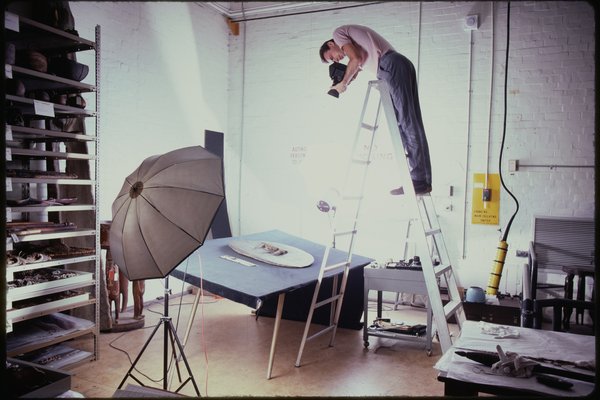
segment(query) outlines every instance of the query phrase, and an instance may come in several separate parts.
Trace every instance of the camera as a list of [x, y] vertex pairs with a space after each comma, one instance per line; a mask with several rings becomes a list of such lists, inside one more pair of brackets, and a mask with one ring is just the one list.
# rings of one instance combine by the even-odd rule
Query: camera
[[[347, 66], [337, 62], [333, 62], [329, 67], [329, 75], [333, 82], [332, 86], [335, 86], [343, 80]], [[327, 93], [334, 97], [339, 98], [339, 93], [336, 89], [332, 89]]]

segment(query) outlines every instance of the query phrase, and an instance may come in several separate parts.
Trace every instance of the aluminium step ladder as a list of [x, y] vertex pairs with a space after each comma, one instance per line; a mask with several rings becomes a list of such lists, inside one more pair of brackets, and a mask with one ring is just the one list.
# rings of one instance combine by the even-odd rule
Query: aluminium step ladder
[[[357, 131], [352, 148], [352, 156], [348, 167], [341, 197], [341, 201], [354, 203], [354, 213], [350, 213], [349, 229], [338, 229], [335, 217], [332, 226], [332, 244], [326, 247], [295, 366], [299, 367], [306, 342], [328, 332], [332, 333], [329, 344], [333, 346], [341, 309], [358, 226], [358, 220], [369, 166], [372, 161], [372, 152], [382, 108], [387, 121], [395, 156], [400, 170], [402, 182], [411, 182], [408, 165], [388, 87], [385, 81], [375, 80], [369, 82]], [[428, 257], [420, 257], [429, 300], [441, 347], [443, 354], [453, 345], [448, 320], [454, 317], [459, 329], [466, 318], [457, 284], [432, 199], [430, 194], [416, 195], [412, 183], [404, 186], [405, 195], [411, 203], [411, 210], [421, 222], [421, 229], [415, 229], [415, 243], [422, 249], [428, 249]], [[308, 337], [314, 311], [318, 308], [330, 304], [330, 325]], [[337, 237], [349, 236], [346, 261], [329, 265], [328, 260], [331, 249], [335, 247]], [[323, 277], [328, 273], [334, 275], [331, 297], [317, 301]], [[448, 300], [446, 304], [442, 302], [440, 285], [443, 277], [447, 290]], [[368, 109], [374, 120], [371, 124], [364, 123]], [[375, 100], [371, 101], [372, 90], [380, 92], [374, 96]], [[349, 186], [358, 184], [358, 191], [351, 190]], [[342, 280], [338, 289], [338, 278], [342, 271]]]
[[[344, 293], [350, 268], [357, 229], [358, 219], [367, 177], [368, 168], [372, 161], [373, 147], [381, 106], [377, 103], [372, 125], [364, 122], [368, 104], [369, 87], [362, 111], [359, 124], [352, 148], [352, 154], [345, 175], [344, 183], [339, 200], [344, 206], [336, 205], [331, 230], [332, 243], [326, 246], [303, 335], [295, 366], [299, 367], [306, 342], [329, 332], [332, 333], [329, 346], [333, 345], [341, 311]], [[316, 332], [309, 336], [313, 314], [316, 309], [330, 304], [330, 321], [328, 326]], [[346, 240], [345, 261], [329, 264], [329, 260], [332, 249], [340, 250], [337, 245], [340, 239]], [[318, 300], [322, 281], [326, 274], [332, 276], [332, 289], [331, 296], [324, 299]], [[346, 213], [345, 225], [340, 226], [340, 218], [337, 214], [341, 209]], [[339, 281], [340, 272], [342, 276], [341, 283]]]
[[[452, 345], [451, 333], [448, 323], [449, 319], [454, 318], [459, 330], [466, 318], [454, 271], [448, 253], [431, 194], [416, 195], [412, 183], [404, 186], [405, 195], [409, 203], [409, 211], [414, 213], [416, 219], [420, 220], [420, 227], [417, 225], [412, 234], [419, 249], [427, 249], [429, 254], [425, 257], [420, 257], [425, 282], [427, 287], [428, 297], [442, 351], [444, 354]], [[369, 81], [369, 88], [374, 87], [379, 91], [379, 100], [383, 108], [387, 122], [394, 151], [401, 175], [402, 182], [411, 182], [407, 159], [400, 156], [405, 155], [387, 82], [381, 80]], [[442, 300], [442, 291], [445, 287], [448, 299], [445, 305]]]

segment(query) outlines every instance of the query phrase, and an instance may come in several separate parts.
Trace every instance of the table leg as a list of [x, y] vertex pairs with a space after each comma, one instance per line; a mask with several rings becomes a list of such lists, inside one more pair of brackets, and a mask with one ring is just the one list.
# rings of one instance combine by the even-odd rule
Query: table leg
[[[573, 287], [574, 273], [567, 273], [565, 280], [564, 294], [564, 298], [569, 299], [573, 299]], [[562, 323], [564, 331], [568, 331], [570, 323], [570, 319], [572, 314], [572, 307], [564, 307], [564, 313], [562, 317]]]
[[368, 303], [369, 287], [368, 282], [365, 278], [363, 293], [363, 342], [365, 347], [368, 347], [368, 328], [369, 324], [368, 315]]
[[270, 379], [272, 373], [274, 354], [277, 340], [278, 332], [282, 316], [282, 312], [285, 298], [285, 293], [281, 293], [278, 297], [278, 302], [273, 334], [272, 341], [269, 358], [268, 368], [267, 375], [267, 379]]
[[[576, 299], [581, 301], [585, 301], [585, 291], [586, 273], [579, 271], [578, 275], [577, 294]], [[584, 314], [584, 309], [581, 307], [577, 307], [576, 310], [576, 320], [575, 318], [577, 324], [583, 324]]]
[[429, 302], [429, 299], [427, 299], [426, 308], [427, 306], [427, 316], [426, 337], [426, 348], [428, 355], [431, 355], [432, 351], [432, 325], [433, 317], [431, 305]]

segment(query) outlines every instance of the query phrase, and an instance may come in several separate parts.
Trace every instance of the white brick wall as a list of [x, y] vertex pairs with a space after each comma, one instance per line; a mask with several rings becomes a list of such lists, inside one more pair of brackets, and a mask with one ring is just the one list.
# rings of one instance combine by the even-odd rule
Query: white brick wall
[[208, 7], [188, 2], [69, 2], [80, 36], [94, 39], [94, 25], [101, 25], [101, 120], [100, 214], [102, 219], [112, 219], [110, 207], [124, 180], [145, 158], [181, 147], [204, 144], [204, 130], [225, 131], [227, 127], [228, 45], [228, 29], [224, 19]]
[[[238, 76], [244, 37], [231, 38], [230, 91], [229, 147], [242, 154], [240, 223], [238, 227], [237, 202], [229, 200], [235, 231], [244, 233], [277, 228], [316, 240], [327, 241], [327, 217], [317, 211], [314, 203], [342, 178], [341, 172], [354, 135], [368, 77], [361, 75], [337, 101], [324, 94], [328, 86], [327, 67], [321, 64], [316, 52], [338, 24], [353, 23], [368, 25], [380, 32], [401, 52], [418, 64], [421, 104], [433, 162], [434, 195], [451, 255], [458, 267], [462, 286], [486, 286], [498, 241], [516, 206], [504, 190], [501, 195], [500, 226], [471, 225], [472, 178], [474, 173], [497, 173], [503, 122], [507, 2], [399, 2], [346, 10], [246, 22], [245, 76]], [[520, 292], [520, 275], [525, 259], [515, 258], [515, 249], [527, 249], [531, 235], [531, 221], [534, 214], [578, 216], [594, 215], [594, 170], [590, 168], [529, 168], [510, 175], [507, 170], [508, 159], [518, 159], [523, 164], [594, 165], [594, 18], [592, 8], [585, 2], [511, 2], [507, 125], [503, 163], [504, 180], [521, 204], [508, 238], [509, 252], [500, 289], [514, 294]], [[399, 182], [393, 181], [395, 163], [383, 160], [373, 165], [377, 172], [370, 201], [363, 210], [364, 220], [358, 246], [368, 255], [380, 259], [400, 256], [405, 218], [386, 192]], [[471, 116], [467, 121], [469, 50], [469, 34], [462, 29], [465, 16], [477, 13], [481, 26], [472, 35]], [[490, 106], [492, 3], [494, 7], [494, 64], [491, 127], [488, 136], [488, 114]], [[301, 163], [290, 156], [295, 145], [307, 150]], [[463, 201], [467, 201], [465, 230], [463, 234]], [[243, 78], [244, 107], [241, 121], [241, 83]], [[467, 123], [471, 129], [470, 145], [467, 149]], [[448, 197], [449, 185], [454, 187], [454, 197]], [[421, 19], [419, 44], [419, 12]], [[235, 168], [238, 179], [239, 163]]]
[[[472, 174], [486, 172], [497, 173], [502, 135], [507, 2], [391, 2], [365, 7], [240, 23], [240, 36], [231, 36], [223, 18], [202, 3], [71, 2], [81, 36], [92, 37], [94, 24], [102, 25], [102, 131], [101, 210], [103, 218], [110, 218], [110, 205], [124, 177], [147, 156], [179, 147], [202, 143], [204, 129], [224, 131], [226, 182], [230, 217], [234, 234], [278, 228], [317, 241], [327, 242], [328, 217], [316, 210], [315, 203], [341, 180], [369, 78], [364, 72], [338, 100], [326, 95], [329, 83], [327, 66], [321, 63], [316, 52], [336, 26], [347, 23], [369, 24], [418, 66], [421, 104], [433, 162], [433, 194], [449, 248], [463, 286], [486, 286], [500, 233], [516, 208], [506, 192], [501, 193], [500, 226], [471, 225]], [[594, 215], [594, 168], [527, 168], [509, 175], [507, 168], [508, 159], [518, 159], [523, 164], [594, 165], [595, 71], [594, 12], [586, 2], [511, 2], [507, 127], [503, 164], [504, 180], [519, 200], [520, 208], [509, 234], [509, 250], [501, 290], [517, 294], [520, 290], [520, 270], [525, 260], [514, 256], [516, 248], [526, 250], [531, 236], [531, 221], [534, 214], [577, 216]], [[379, 146], [358, 245], [365, 255], [380, 259], [399, 256], [406, 217], [400, 204], [386, 193], [400, 182], [384, 141]], [[462, 30], [465, 16], [477, 13], [481, 26], [472, 33], [471, 118], [468, 114], [469, 33]], [[492, 4], [494, 8], [494, 64], [491, 127], [488, 135], [490, 101]], [[467, 147], [467, 127], [472, 133]], [[462, 206], [466, 200], [466, 225]], [[450, 186], [454, 187], [454, 196], [448, 196]]]
[[[94, 25], [101, 25], [100, 174], [100, 216], [104, 221], [112, 218], [111, 206], [126, 177], [147, 157], [183, 147], [204, 144], [204, 130], [225, 132], [227, 128], [228, 68], [228, 28], [224, 18], [209, 8], [190, 2], [69, 2], [80, 36], [94, 39]], [[162, 280], [151, 280], [146, 283], [145, 302], [164, 295]], [[180, 292], [187, 286], [177, 279], [172, 279], [169, 286], [175, 293]], [[131, 289], [129, 303], [133, 304]]]

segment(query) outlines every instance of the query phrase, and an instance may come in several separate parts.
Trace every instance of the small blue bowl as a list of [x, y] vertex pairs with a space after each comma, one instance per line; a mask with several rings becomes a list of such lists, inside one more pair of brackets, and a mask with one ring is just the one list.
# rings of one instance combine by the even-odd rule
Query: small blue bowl
[[485, 303], [486, 298], [485, 293], [485, 291], [480, 287], [472, 286], [467, 289], [466, 296], [466, 302], [481, 303]]

